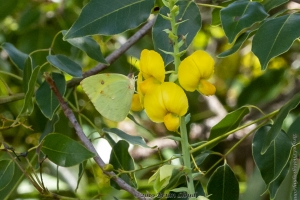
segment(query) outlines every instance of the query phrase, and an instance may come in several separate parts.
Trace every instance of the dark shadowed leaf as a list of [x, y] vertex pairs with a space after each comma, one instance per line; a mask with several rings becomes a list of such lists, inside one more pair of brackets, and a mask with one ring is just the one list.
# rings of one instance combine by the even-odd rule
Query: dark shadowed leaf
[[[78, 48], [83, 51], [91, 58], [97, 61], [102, 63], [107, 64], [106, 60], [105, 59], [102, 54], [99, 44], [91, 37], [89, 36], [85, 36], [87, 37], [81, 37], [69, 39], [65, 40], [68, 42], [72, 45]], [[67, 31], [63, 31], [63, 35], [65, 35]]]
[[292, 145], [291, 141], [288, 137], [284, 132], [279, 130], [279, 133], [275, 139], [271, 144], [270, 148], [263, 154], [261, 154], [261, 150], [263, 145], [266, 138], [267, 132], [272, 128], [269, 126], [264, 126], [257, 131], [253, 139], [252, 146], [252, 152], [254, 160], [256, 164], [260, 171], [262, 177], [267, 185], [276, 179], [277, 179], [287, 165], [288, 163], [290, 152]]
[[212, 195], [208, 197], [211, 200], [238, 200], [239, 198], [239, 185], [238, 181], [230, 167], [226, 164], [224, 164], [224, 165], [217, 168], [208, 181], [207, 190], [208, 195]]
[[[51, 120], [55, 112], [59, 105], [57, 98], [54, 94], [50, 88], [49, 84], [45, 81], [41, 84], [41, 85], [36, 92], [36, 101], [43, 114], [49, 119]], [[54, 81], [58, 89], [62, 96], [64, 95], [66, 88], [66, 82], [64, 76], [61, 74], [56, 73], [52, 73], [52, 78]]]
[[12, 180], [14, 175], [14, 171], [15, 165], [13, 164], [15, 164], [13, 160], [1, 160], [0, 163], [0, 191], [4, 189]]
[[74, 77], [82, 77], [82, 71], [81, 66], [69, 58], [63, 55], [49, 55], [48, 54], [47, 59], [52, 65], [65, 72]]
[[263, 4], [265, 9], [267, 12], [274, 8], [279, 6], [283, 4], [288, 2], [290, 0], [263, 0], [262, 4]]
[[293, 13], [276, 18], [268, 21], [263, 24], [258, 30], [253, 39], [252, 48], [253, 53], [257, 56], [260, 62], [262, 70], [266, 69], [267, 66], [270, 60], [275, 57], [282, 54], [287, 51], [288, 51], [291, 46], [296, 39], [300, 36], [300, 29], [294, 25], [300, 23], [300, 13]]
[[9, 43], [3, 43], [1, 46], [8, 54], [12, 62], [21, 70], [23, 70], [25, 65], [25, 62], [28, 57], [28, 55], [22, 52], [15, 48], [15, 46]]
[[[178, 35], [183, 36], [187, 35], [184, 45], [180, 48], [180, 52], [186, 49], [190, 44], [201, 27], [201, 16], [197, 5], [192, 1], [179, 1], [177, 4], [180, 10], [180, 14], [176, 18], [177, 22], [180, 18], [183, 21], [188, 20], [178, 26]], [[171, 28], [170, 21], [163, 19], [161, 15], [158, 15], [154, 26], [153, 25], [153, 30], [152, 35], [154, 46], [155, 51], [159, 52], [163, 58], [165, 65], [173, 61], [173, 57], [162, 52], [160, 49], [169, 52], [173, 52], [173, 47], [167, 34], [163, 30]], [[160, 14], [165, 15], [170, 12], [168, 8], [164, 7], [160, 10]], [[181, 40], [181, 37], [178, 38]]]
[[83, 145], [76, 141], [62, 134], [54, 133], [48, 135], [44, 138], [42, 142], [41, 151], [54, 163], [60, 166], [67, 167], [73, 166], [78, 164], [90, 158], [94, 157], [94, 153], [93, 153], [86, 149]]
[[136, 27], [147, 20], [154, 5], [154, 0], [121, 0], [123, 1], [115, 0], [91, 0], [83, 9], [79, 17], [65, 35], [65, 39], [80, 37], [97, 34], [110, 35], [117, 34]]
[[235, 39], [241, 32], [247, 28], [251, 27], [252, 25], [265, 19], [268, 15], [264, 9], [264, 8], [260, 3], [251, 1], [235, 1], [227, 7], [221, 10], [221, 19], [223, 28], [226, 35], [229, 43], [232, 43]]
[[[134, 162], [129, 153], [128, 152], [129, 145], [126, 141], [122, 140], [119, 140], [113, 147], [111, 152], [110, 159], [109, 163], [112, 164], [114, 169], [130, 170], [134, 170]], [[134, 173], [130, 174], [124, 173], [126, 174], [121, 174], [119, 177], [123, 179], [124, 181], [136, 189], [137, 185]], [[111, 182], [111, 185], [117, 189], [121, 189], [120, 188], [115, 182]]]
[[275, 120], [274, 119], [274, 123], [270, 130], [268, 132], [265, 139], [264, 140], [264, 144], [261, 150], [261, 153], [265, 153], [271, 144], [272, 142], [277, 136], [280, 133], [283, 122], [291, 110], [292, 110], [299, 104], [300, 100], [300, 93], [298, 93], [287, 103], [280, 109]]

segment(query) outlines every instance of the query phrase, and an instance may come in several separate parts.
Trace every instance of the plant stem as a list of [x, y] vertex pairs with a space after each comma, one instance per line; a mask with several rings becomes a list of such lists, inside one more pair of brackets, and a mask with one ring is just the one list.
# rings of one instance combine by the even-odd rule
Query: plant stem
[[[180, 118], [180, 131], [182, 142], [181, 140], [182, 152], [183, 156], [184, 166], [188, 168], [187, 181], [188, 194], [194, 195], [195, 193], [194, 185], [193, 181], [191, 165], [190, 156], [189, 146], [188, 137], [184, 116]], [[194, 198], [189, 198], [192, 199]]]

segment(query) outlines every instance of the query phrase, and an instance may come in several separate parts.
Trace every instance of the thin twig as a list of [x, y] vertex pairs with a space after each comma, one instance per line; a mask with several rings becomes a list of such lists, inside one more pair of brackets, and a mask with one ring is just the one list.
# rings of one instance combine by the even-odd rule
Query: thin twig
[[[106, 57], [106, 59], [107, 63], [111, 64], [115, 61], [125, 52], [134, 44], [146, 34], [152, 27], [154, 23], [156, 18], [154, 18], [148, 22], [138, 31], [123, 44], [120, 48], [116, 50]], [[72, 87], [73, 87], [79, 84], [81, 80], [92, 75], [96, 74], [104, 69], [108, 67], [109, 66], [101, 63], [100, 63], [94, 67], [90, 70], [84, 73], [83, 72], [82, 78], [74, 78], [69, 81], [67, 85], [69, 88]]]
[[137, 198], [138, 199], [145, 199], [141, 193], [139, 192], [134, 188], [129, 185], [123, 180], [116, 176], [116, 174], [112, 172], [108, 172], [104, 170], [103, 169], [103, 168], [105, 164], [104, 162], [98, 154], [92, 143], [90, 141], [85, 135], [76, 118], [74, 114], [70, 108], [69, 107], [67, 103], [63, 98], [58, 89], [55, 83], [51, 77], [46, 73], [45, 75], [45, 79], [49, 85], [54, 94], [57, 98], [63, 111], [65, 115], [69, 120], [74, 128], [79, 138], [86, 148], [95, 154], [94, 160], [106, 175], [107, 175], [113, 180], [123, 189], [127, 191]]

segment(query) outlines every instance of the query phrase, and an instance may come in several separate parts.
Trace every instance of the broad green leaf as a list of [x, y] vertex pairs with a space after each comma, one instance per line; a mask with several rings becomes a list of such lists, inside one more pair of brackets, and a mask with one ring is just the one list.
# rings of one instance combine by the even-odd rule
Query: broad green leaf
[[135, 145], [139, 145], [146, 148], [152, 148], [148, 146], [147, 145], [142, 137], [138, 136], [135, 136], [129, 135], [126, 133], [116, 128], [103, 128], [103, 132], [109, 133], [110, 134], [112, 133], [127, 141], [129, 143]]
[[266, 11], [269, 12], [270, 10], [283, 4], [289, 2], [289, 0], [263, 0], [262, 4], [263, 4]]
[[194, 159], [195, 159], [195, 162], [199, 167], [209, 155], [213, 153], [213, 151], [207, 150], [204, 151], [200, 153], [202, 154], [197, 155]]
[[228, 137], [226, 136], [222, 136], [226, 133], [238, 127], [244, 116], [248, 114], [250, 110], [249, 109], [248, 107], [242, 107], [232, 112], [227, 114], [222, 120], [213, 127], [212, 127], [208, 141], [210, 141], [216, 138], [218, 138], [215, 142], [207, 146], [206, 148], [209, 149], [213, 147], [219, 143], [221, 141], [226, 138]]
[[[9, 172], [11, 174], [10, 177], [6, 177], [9, 179], [9, 178], [11, 179], [8, 184], [6, 184], [6, 187], [0, 189], [0, 195], [1, 199], [10, 199], [11, 195], [15, 190], [20, 183], [24, 176], [22, 172], [19, 168], [14, 166], [15, 164], [13, 161], [10, 168], [14, 168], [14, 169], [13, 173]], [[2, 168], [2, 164], [4, 168], [4, 166], [1, 160], [0, 163], [0, 168]], [[0, 184], [1, 184], [5, 185], [5, 182], [1, 182], [3, 181], [1, 179]], [[7, 172], [11, 170], [9, 168]], [[5, 174], [5, 176], [8, 176], [8, 174]], [[0, 156], [1, 158], [1, 154]], [[3, 178], [5, 178], [4, 176]]]
[[[192, 1], [178, 1], [177, 5], [178, 5], [180, 10], [179, 14], [176, 18], [177, 21], [181, 20], [182, 21], [186, 21], [179, 25], [178, 30], [179, 42], [182, 38], [179, 36], [186, 36], [185, 45], [181, 46], [180, 51], [186, 50], [191, 43], [194, 38], [201, 27], [201, 17], [198, 6]], [[162, 30], [171, 29], [170, 21], [165, 20], [161, 15], [166, 15], [170, 12], [168, 8], [164, 7], [160, 11], [160, 15], [158, 15], [155, 23], [153, 27], [152, 35], [154, 46], [155, 51], [159, 52], [163, 58], [165, 65], [173, 61], [173, 57], [162, 52], [161, 50], [169, 52], [173, 52], [173, 46], [170, 42], [170, 40], [167, 33]]]
[[30, 56], [29, 55], [27, 59], [26, 59], [23, 71], [23, 89], [25, 93], [28, 91], [29, 84], [33, 69], [33, 65], [32, 60]]
[[300, 101], [300, 93], [298, 93], [287, 103], [280, 109], [275, 120], [274, 119], [274, 123], [270, 130], [268, 132], [265, 139], [264, 140], [264, 144], [261, 150], [261, 153], [265, 153], [271, 144], [272, 142], [277, 136], [280, 132], [283, 122], [289, 113], [289, 112], [295, 108], [296, 108]]
[[[292, 187], [287, 188], [287, 186], [291, 186], [293, 181], [291, 179], [291, 170], [289, 170], [290, 166], [290, 162], [288, 162], [286, 166], [283, 169], [279, 176], [273, 181], [269, 184], [268, 189], [270, 193], [270, 199], [274, 199], [278, 195], [282, 197], [285, 196], [285, 197], [289, 196], [290, 192], [290, 191]], [[285, 182], [287, 178], [289, 182]], [[282, 193], [285, 193], [285, 195], [280, 194]], [[278, 199], [282, 199], [284, 198], [280, 198]]]
[[41, 151], [54, 163], [59, 166], [66, 167], [68, 167], [76, 165], [86, 160], [95, 156], [94, 153], [93, 153], [88, 150], [80, 143], [62, 134], [54, 133], [48, 135], [44, 138], [42, 142]]
[[[101, 63], [108, 64], [103, 56], [99, 45], [92, 37], [87, 36], [85, 37], [81, 37], [69, 39], [65, 40], [68, 42], [75, 47], [76, 47], [83, 51], [91, 58]], [[66, 31], [62, 31], [63, 35], [67, 34], [66, 33]]]
[[262, 177], [267, 185], [278, 177], [282, 172], [284, 168], [287, 164], [290, 156], [290, 152], [292, 145], [290, 140], [286, 134], [280, 130], [275, 139], [271, 144], [270, 148], [263, 154], [261, 154], [261, 150], [263, 145], [266, 138], [267, 132], [272, 128], [269, 126], [262, 127], [255, 133], [252, 144], [252, 152], [254, 160], [256, 164], [260, 171]]
[[15, 46], [9, 43], [3, 43], [1, 46], [8, 54], [11, 60], [14, 64], [16, 66], [21, 70], [23, 70], [25, 65], [25, 62], [28, 57], [28, 55], [22, 52], [15, 48]]
[[125, 31], [136, 27], [147, 20], [154, 5], [154, 0], [121, 0], [123, 1], [115, 0], [92, 0], [83, 8], [79, 17], [65, 35], [65, 39], [80, 37], [97, 34], [110, 35], [121, 33]]
[[252, 25], [265, 19], [268, 15], [269, 14], [265, 12], [264, 8], [260, 3], [251, 1], [236, 1], [232, 3], [227, 7], [221, 10], [221, 20], [224, 31], [228, 39], [228, 43], [232, 43], [235, 39], [241, 32], [247, 28], [251, 27]]
[[253, 80], [244, 88], [242, 90], [237, 100], [237, 106], [241, 106], [247, 104], [256, 105], [265, 104], [277, 97], [285, 86], [284, 77], [285, 73], [285, 69], [269, 69], [271, 70], [266, 70], [262, 75], [257, 77]]
[[52, 118], [51, 120], [48, 120], [42, 133], [41, 134], [40, 138], [39, 139], [39, 144], [43, 139], [44, 137], [50, 133], [55, 132], [55, 125], [59, 120], [60, 119], [58, 114], [55, 114]]
[[11, 182], [14, 175], [14, 166], [15, 168], [14, 161], [12, 160], [1, 160], [0, 163], [0, 191], [2, 190]]
[[[211, 25], [214, 26], [219, 26], [221, 23], [220, 14], [221, 8], [214, 8], [212, 12], [212, 21]], [[220, 5], [219, 3], [219, 6], [226, 7], [233, 2], [232, 1], [232, 0], [228, 1], [226, 1], [221, 3]]]
[[0, 0], [0, 20], [1, 20], [11, 13], [13, 12], [13, 10], [18, 6], [16, 6], [18, 2], [18, 0], [8, 0], [10, 1], [4, 0]]
[[292, 142], [293, 142], [293, 145], [297, 145], [295, 144], [300, 143], [300, 116], [298, 116], [290, 126], [287, 132], [287, 134]]
[[257, 31], [248, 31], [246, 32], [241, 34], [236, 40], [233, 46], [229, 49], [223, 52], [216, 57], [222, 58], [226, 57], [234, 53], [239, 50], [246, 40], [252, 36]]
[[293, 13], [269, 20], [262, 25], [260, 27], [255, 35], [253, 39], [252, 45], [252, 49], [253, 53], [257, 56], [260, 62], [262, 70], [266, 69], [267, 66], [270, 60], [275, 57], [282, 54], [288, 50], [296, 39], [300, 36], [300, 29], [294, 25], [300, 23], [300, 13]]
[[[114, 169], [120, 169], [130, 171], [130, 170], [134, 170], [134, 162], [132, 158], [128, 152], [129, 145], [126, 141], [122, 140], [120, 140], [113, 146], [110, 157], [109, 163], [113, 165]], [[135, 188], [137, 187], [136, 179], [134, 174], [130, 174], [124, 173], [126, 174], [121, 174], [119, 177], [123, 179], [126, 183]], [[111, 185], [117, 189], [121, 189], [120, 188], [115, 182], [111, 182]]]
[[[51, 120], [55, 112], [59, 105], [59, 103], [56, 97], [50, 88], [50, 87], [46, 81], [44, 81], [40, 86], [36, 92], [36, 101], [43, 114], [49, 119]], [[66, 82], [64, 76], [61, 74], [56, 73], [52, 73], [52, 78], [54, 81], [58, 89], [62, 96], [64, 95], [66, 88]]]
[[65, 72], [74, 77], [82, 77], [82, 71], [81, 66], [69, 58], [63, 55], [49, 55], [48, 54], [47, 59], [52, 65]]
[[[31, 115], [32, 112], [34, 108], [34, 104], [33, 97], [35, 90], [35, 86], [41, 67], [42, 66], [35, 67], [31, 75], [28, 83], [24, 83], [24, 84], [28, 84], [28, 91], [27, 89], [25, 96], [25, 100], [20, 114]], [[27, 68], [26, 66], [25, 69]]]
[[224, 165], [217, 168], [210, 178], [207, 185], [207, 191], [208, 195], [212, 195], [208, 197], [211, 200], [238, 200], [239, 196], [239, 185], [238, 181], [230, 167], [226, 164], [224, 164]]

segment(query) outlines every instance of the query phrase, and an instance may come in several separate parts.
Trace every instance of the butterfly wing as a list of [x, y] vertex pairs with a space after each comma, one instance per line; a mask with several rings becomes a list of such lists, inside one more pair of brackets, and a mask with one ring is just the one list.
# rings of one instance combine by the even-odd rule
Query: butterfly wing
[[119, 74], [100, 74], [98, 75], [90, 76], [82, 81], [81, 84], [85, 92], [89, 97], [98, 112], [103, 116], [110, 120], [118, 122], [125, 119], [130, 109], [132, 98], [134, 91], [134, 80], [123, 75]]

